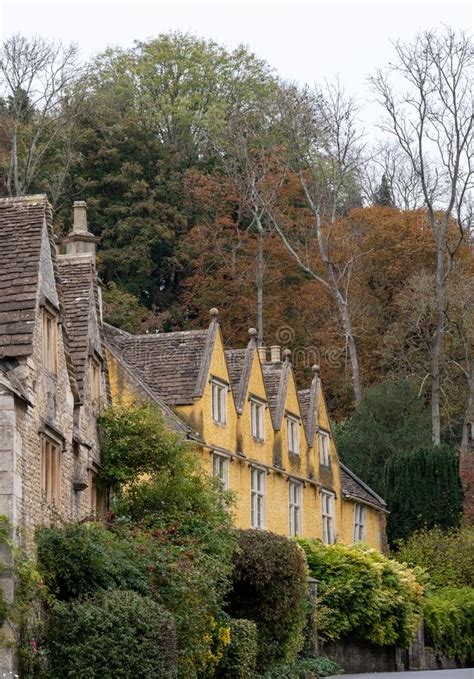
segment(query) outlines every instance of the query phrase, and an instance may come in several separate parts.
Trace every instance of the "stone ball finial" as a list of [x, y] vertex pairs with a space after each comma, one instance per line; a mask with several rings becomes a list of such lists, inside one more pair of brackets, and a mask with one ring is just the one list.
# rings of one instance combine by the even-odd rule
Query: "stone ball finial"
[[257, 337], [258, 333], [258, 331], [254, 328], [252, 327], [248, 329], [248, 334], [250, 338], [253, 338]]
[[214, 307], [212, 308], [211, 308], [209, 312], [211, 317], [214, 318], [218, 317], [219, 313], [218, 309]]
[[315, 363], [312, 367], [312, 370], [314, 374], [319, 374], [320, 372], [320, 366], [316, 364]]
[[283, 356], [284, 360], [289, 362], [290, 360], [291, 354], [291, 350], [286, 348], [286, 349], [283, 350]]

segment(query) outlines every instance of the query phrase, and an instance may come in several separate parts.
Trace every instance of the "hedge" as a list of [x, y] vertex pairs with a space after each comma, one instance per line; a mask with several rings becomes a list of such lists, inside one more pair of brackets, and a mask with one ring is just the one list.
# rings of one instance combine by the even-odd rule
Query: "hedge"
[[325, 546], [320, 541], [299, 539], [299, 543], [306, 553], [310, 575], [319, 580], [318, 631], [323, 638], [335, 640], [349, 635], [366, 640], [377, 645], [397, 645], [405, 648], [409, 645], [418, 626], [422, 611], [423, 587], [418, 581], [416, 572], [397, 562], [389, 559], [376, 550], [363, 546], [347, 546], [340, 544]]
[[474, 588], [466, 587], [459, 588], [447, 587], [428, 593], [424, 608], [425, 632], [425, 641], [427, 645], [432, 647], [436, 652], [441, 653], [450, 658], [455, 658], [461, 661], [474, 661]]
[[172, 617], [164, 608], [151, 599], [130, 591], [112, 590], [85, 600], [66, 603], [57, 603], [51, 610], [47, 636], [49, 666], [47, 676], [53, 679], [81, 678], [86, 679], [119, 679], [159, 677], [170, 679], [178, 676], [175, 626]]
[[307, 594], [307, 571], [304, 553], [296, 543], [286, 538], [269, 532], [256, 530], [238, 530], [237, 535], [238, 548], [235, 553], [232, 586], [228, 600], [228, 611], [233, 618], [249, 618], [257, 624], [258, 632], [258, 649], [257, 668], [265, 670], [274, 663], [292, 661], [302, 648], [304, 641], [303, 633], [306, 620]]
[[217, 669], [216, 676], [220, 679], [253, 679], [255, 675], [258, 647], [258, 634], [255, 622], [244, 619], [230, 619], [230, 644], [226, 649]]

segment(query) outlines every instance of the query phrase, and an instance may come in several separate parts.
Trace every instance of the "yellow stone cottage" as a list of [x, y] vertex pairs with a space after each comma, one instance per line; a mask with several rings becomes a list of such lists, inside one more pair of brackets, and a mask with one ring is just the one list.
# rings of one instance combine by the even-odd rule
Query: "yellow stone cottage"
[[288, 350], [281, 352], [280, 347], [257, 347], [256, 330], [250, 329], [247, 349], [226, 349], [219, 325], [217, 310], [213, 309], [208, 329], [135, 336], [106, 324], [104, 330], [112, 402], [125, 404], [137, 401], [149, 400], [158, 404], [170, 426], [195, 443], [205, 469], [219, 479], [224, 489], [231, 489], [235, 495], [234, 521], [237, 527], [264, 529], [283, 535], [319, 538], [326, 543], [342, 542], [348, 544], [361, 541], [380, 549], [384, 548], [386, 504], [379, 496], [339, 461], [331, 431], [318, 368], [314, 366], [312, 382], [307, 389], [298, 391]]

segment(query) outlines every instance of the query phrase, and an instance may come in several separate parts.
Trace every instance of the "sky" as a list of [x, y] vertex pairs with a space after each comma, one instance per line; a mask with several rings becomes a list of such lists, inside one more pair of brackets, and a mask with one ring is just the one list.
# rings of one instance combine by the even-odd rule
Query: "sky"
[[312, 84], [337, 77], [365, 108], [361, 116], [372, 124], [376, 114], [366, 79], [376, 68], [386, 65], [393, 55], [392, 39], [411, 40], [418, 31], [447, 25], [473, 33], [474, 0], [461, 2], [440, 0], [408, 1], [373, 0], [369, 2], [309, 0], [291, 2], [279, 0], [242, 1], [218, 0], [211, 2], [191, 1], [131, 0], [57, 0], [52, 2], [15, 0], [0, 0], [0, 33], [2, 37], [18, 32], [28, 35], [39, 34], [45, 37], [78, 43], [84, 57], [89, 57], [109, 46], [132, 46], [135, 40], [145, 40], [166, 31], [179, 30], [214, 40], [231, 48], [243, 43], [272, 66], [285, 79]]

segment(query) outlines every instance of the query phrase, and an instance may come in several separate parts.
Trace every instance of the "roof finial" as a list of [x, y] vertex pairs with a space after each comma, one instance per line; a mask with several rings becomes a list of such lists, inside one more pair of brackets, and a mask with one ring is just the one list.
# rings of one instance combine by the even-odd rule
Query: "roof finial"
[[258, 331], [254, 328], [252, 327], [248, 329], [248, 334], [250, 338], [256, 338], [258, 334]]
[[289, 363], [290, 361], [291, 354], [291, 350], [287, 348], [283, 350], [283, 355], [284, 361]]
[[320, 366], [316, 364], [315, 363], [312, 367], [312, 371], [316, 376], [316, 374], [319, 375], [320, 371]]
[[218, 308], [214, 307], [212, 308], [211, 308], [209, 312], [211, 317], [213, 318], [217, 318], [219, 314]]

